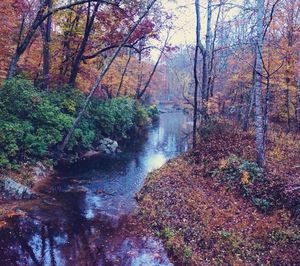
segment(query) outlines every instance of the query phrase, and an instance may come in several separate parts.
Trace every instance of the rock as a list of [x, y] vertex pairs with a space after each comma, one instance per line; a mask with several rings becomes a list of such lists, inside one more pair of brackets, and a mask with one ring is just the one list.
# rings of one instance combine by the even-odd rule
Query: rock
[[112, 144], [111, 142], [110, 148], [112, 152], [116, 152], [116, 151], [118, 147], [118, 143], [115, 141], [114, 140]]
[[113, 154], [117, 152], [119, 146], [117, 142], [108, 138], [103, 138], [105, 139], [100, 140], [100, 144], [98, 148], [99, 151], [104, 153], [107, 154]]
[[53, 172], [53, 168], [48, 168], [40, 162], [37, 162], [35, 166], [33, 167], [31, 171], [33, 178], [35, 181], [36, 182], [40, 181], [46, 178]]
[[8, 177], [7, 177], [2, 180], [1, 181], [1, 189], [3, 193], [6, 198], [21, 200], [22, 199], [31, 199], [36, 197], [36, 195], [27, 187], [15, 181]]
[[83, 158], [89, 158], [100, 155], [102, 153], [99, 151], [91, 150], [87, 152], [83, 155]]
[[74, 193], [84, 193], [88, 192], [88, 189], [86, 187], [82, 186], [69, 186], [71, 187], [67, 187], [69, 188], [63, 192], [67, 193], [71, 193], [69, 192]]

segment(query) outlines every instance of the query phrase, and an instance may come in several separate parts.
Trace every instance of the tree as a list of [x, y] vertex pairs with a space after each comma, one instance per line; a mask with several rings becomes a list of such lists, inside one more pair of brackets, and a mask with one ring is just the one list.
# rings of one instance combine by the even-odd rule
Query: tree
[[195, 0], [196, 20], [196, 44], [195, 48], [194, 65], [194, 75], [195, 85], [194, 94], [193, 115], [193, 147], [196, 148], [197, 140], [197, 130], [198, 110], [198, 89], [199, 85], [198, 74], [198, 52], [200, 45], [200, 32], [201, 28], [200, 15], [200, 7], [199, 0]]
[[152, 0], [146, 8], [144, 12], [134, 24], [132, 28], [130, 30], [125, 38], [118, 47], [113, 54], [107, 61], [104, 65], [100, 72], [87, 97], [82, 108], [74, 122], [68, 133], [65, 137], [59, 149], [61, 153], [63, 152], [71, 137], [72, 136], [75, 129], [79, 123], [87, 108], [91, 100], [103, 78], [118, 55], [123, 47], [127, 42], [130, 38], [133, 33], [141, 22], [144, 19], [151, 9], [156, 2], [156, 0]]
[[264, 131], [263, 110], [263, 105], [262, 98], [263, 100], [262, 89], [263, 62], [262, 59], [263, 40], [264, 30], [264, 0], [256, 0], [256, 13], [257, 11], [256, 20], [256, 59], [255, 70], [256, 74], [254, 79], [255, 101], [255, 117], [256, 139], [256, 152], [257, 162], [260, 167], [264, 167], [265, 163]]
[[[49, 89], [49, 85], [50, 63], [50, 47], [52, 24], [52, 15], [49, 15], [46, 21], [46, 23], [41, 24], [41, 29], [43, 40], [43, 83], [43, 87], [47, 90]], [[52, 0], [48, 0], [47, 2], [47, 6], [48, 10], [52, 10]]]
[[28, 28], [25, 34], [25, 24], [21, 23], [20, 29], [20, 33], [14, 54], [12, 56], [7, 73], [6, 78], [8, 79], [13, 77], [16, 72], [18, 62], [32, 40], [37, 30], [48, 17], [60, 11], [79, 5], [90, 2], [104, 2], [101, 0], [84, 0], [72, 1], [68, 4], [55, 7], [56, 8], [48, 9], [48, 0], [42, 0], [37, 7], [37, 11], [32, 21], [28, 27]]

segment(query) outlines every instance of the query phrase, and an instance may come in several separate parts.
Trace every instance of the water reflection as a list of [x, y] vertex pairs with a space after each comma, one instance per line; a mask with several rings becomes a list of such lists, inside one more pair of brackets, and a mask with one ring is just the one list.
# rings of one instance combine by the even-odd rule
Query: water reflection
[[68, 170], [68, 173], [64, 173], [64, 178], [57, 179], [49, 189], [49, 198], [40, 202], [27, 210], [30, 217], [24, 218], [15, 218], [11, 221], [11, 227], [4, 229], [0, 231], [0, 261], [5, 265], [123, 265], [121, 259], [119, 263], [110, 261], [112, 245], [119, 245], [118, 241], [108, 244], [108, 237], [114, 235], [118, 236], [118, 228], [124, 216], [131, 213], [136, 206], [134, 195], [141, 187], [147, 173], [162, 166], [166, 161], [188, 149], [188, 143], [182, 130], [187, 124], [187, 118], [181, 113], [174, 113], [170, 114], [163, 114], [158, 125], [150, 130], [145, 138], [131, 141], [128, 150], [116, 158], [110, 158], [93, 160]]

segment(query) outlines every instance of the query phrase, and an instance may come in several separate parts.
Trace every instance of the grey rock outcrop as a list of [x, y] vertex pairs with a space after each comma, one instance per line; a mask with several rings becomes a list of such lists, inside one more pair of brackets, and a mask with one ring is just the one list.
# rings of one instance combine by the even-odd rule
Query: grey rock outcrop
[[116, 153], [119, 146], [117, 142], [108, 138], [105, 138], [100, 141], [100, 144], [98, 148], [99, 151], [104, 153], [107, 154], [112, 154]]
[[2, 195], [6, 198], [11, 199], [21, 200], [22, 199], [31, 199], [36, 197], [36, 196], [31, 190], [31, 189], [19, 183], [8, 177], [4, 177], [0, 182], [0, 186]]

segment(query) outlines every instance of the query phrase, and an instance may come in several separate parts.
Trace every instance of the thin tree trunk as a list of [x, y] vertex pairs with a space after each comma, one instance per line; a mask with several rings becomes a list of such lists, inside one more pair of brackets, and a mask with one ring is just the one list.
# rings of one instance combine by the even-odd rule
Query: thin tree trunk
[[100, 4], [100, 2], [98, 2], [94, 8], [92, 15], [90, 17], [90, 10], [91, 6], [90, 3], [88, 9], [87, 20], [85, 28], [84, 36], [72, 66], [71, 72], [68, 84], [74, 87], [76, 80], [79, 70], [81, 61], [87, 45], [92, 28], [94, 23], [95, 17], [99, 8]]
[[209, 67], [211, 52], [211, 30], [212, 8], [212, 0], [208, 0], [207, 7], [207, 26], [206, 30], [205, 47], [206, 48], [202, 47], [201, 51], [203, 60], [202, 69], [202, 86], [201, 91], [202, 101], [201, 112], [204, 119], [205, 121], [208, 118], [207, 105], [209, 97], [209, 83], [208, 85], [209, 77]]
[[289, 85], [287, 81], [286, 87], [287, 85], [285, 92], [286, 99], [286, 103], [285, 106], [286, 104], [287, 120], [287, 132], [290, 132], [291, 130], [291, 122], [290, 107], [290, 100]]
[[262, 100], [263, 96], [262, 91], [262, 77], [263, 65], [262, 58], [263, 38], [263, 34], [264, 30], [263, 28], [264, 6], [264, 0], [256, 0], [257, 19], [256, 32], [257, 36], [256, 53], [256, 66], [255, 68], [256, 74], [254, 86], [255, 90], [255, 117], [256, 139], [256, 152], [257, 162], [260, 167], [265, 167], [265, 160], [264, 133], [263, 110], [263, 104]]
[[125, 67], [122, 74], [120, 82], [116, 95], [116, 97], [119, 97], [120, 95], [121, 90], [123, 85], [124, 79], [129, 65], [132, 57], [132, 52], [130, 48], [129, 47], [128, 57]]
[[198, 110], [198, 89], [199, 85], [198, 74], [198, 52], [200, 44], [200, 31], [201, 27], [200, 16], [200, 7], [199, 0], [195, 0], [196, 20], [196, 44], [195, 48], [194, 65], [194, 77], [195, 83], [194, 94], [193, 115], [193, 147], [195, 150], [197, 143], [197, 130]]
[[138, 78], [136, 91], [136, 95], [139, 95], [140, 93], [142, 82], [142, 74], [143, 76], [142, 69], [142, 59], [141, 44], [139, 44], [138, 62]]
[[[291, 129], [291, 123], [290, 104], [290, 85], [292, 73], [291, 69], [293, 65], [292, 62], [293, 60], [291, 54], [291, 49], [293, 45], [294, 41], [294, 34], [292, 28], [293, 23], [291, 19], [288, 19], [288, 24], [289, 28], [287, 33], [288, 45], [289, 51], [288, 49], [287, 57], [286, 76], [286, 88], [285, 92], [286, 96], [286, 101], [287, 121], [287, 128], [289, 133]], [[291, 18], [293, 17], [291, 13]]]
[[205, 52], [203, 56], [203, 71], [202, 88], [205, 98], [206, 103], [206, 107], [207, 109], [207, 104], [209, 97], [209, 73], [210, 75], [209, 67], [211, 55], [211, 42], [212, 34], [211, 30], [212, 10], [212, 0], [208, 0], [207, 7], [207, 26], [206, 33], [205, 48]]
[[[44, 89], [48, 90], [49, 88], [49, 84], [50, 64], [50, 46], [51, 39], [52, 19], [52, 15], [50, 15], [47, 19], [45, 27], [42, 23], [41, 28], [41, 29], [43, 40], [43, 78], [42, 85]], [[48, 9], [52, 9], [52, 0], [48, 0]]]
[[102, 80], [105, 75], [116, 58], [120, 52], [122, 48], [127, 42], [130, 38], [132, 34], [136, 29], [141, 22], [149, 12], [153, 5], [155, 4], [156, 0], [152, 0], [148, 6], [147, 7], [145, 11], [140, 17], [134, 24], [132, 28], [129, 32], [125, 38], [113, 54], [105, 63], [96, 80], [92, 87], [92, 88], [89, 94], [86, 99], [82, 108], [69, 131], [65, 137], [60, 147], [58, 148], [61, 154], [64, 150], [69, 141], [73, 134], [81, 119], [85, 113], [93, 96]]
[[255, 98], [255, 90], [256, 72], [256, 57], [255, 57], [253, 69], [252, 78], [252, 83], [250, 95], [248, 107], [246, 111], [243, 126], [243, 131], [248, 131], [249, 121], [253, 107], [254, 102]]
[[214, 31], [212, 44], [211, 51], [211, 55], [209, 69], [208, 87], [208, 91], [209, 97], [213, 97], [214, 85], [214, 81], [216, 77], [215, 72], [215, 45], [217, 36], [217, 32], [219, 23], [219, 19], [221, 14], [221, 9], [222, 9], [221, 5], [222, 1], [220, 1], [220, 5], [218, 11], [217, 17], [216, 19]]
[[137, 95], [137, 99], [141, 99], [141, 98], [144, 94], [149, 86], [153, 77], [156, 72], [158, 66], [160, 62], [164, 52], [169, 39], [169, 33], [171, 32], [168, 32], [167, 36], [162, 49], [159, 56], [151, 73], [148, 80], [147, 81], [144, 87], [140, 93], [141, 94]]
[[296, 98], [297, 96], [296, 112], [297, 129], [299, 132], [300, 130], [300, 50], [298, 54], [299, 55], [298, 70], [297, 88], [297, 94]]

